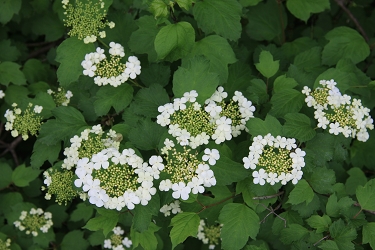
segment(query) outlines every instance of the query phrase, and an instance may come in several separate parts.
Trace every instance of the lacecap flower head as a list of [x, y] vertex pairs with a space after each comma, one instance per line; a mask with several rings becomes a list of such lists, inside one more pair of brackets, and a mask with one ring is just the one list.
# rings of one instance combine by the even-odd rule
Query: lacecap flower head
[[45, 212], [40, 208], [34, 209], [36, 208], [31, 208], [30, 212], [26, 211], [22, 211], [19, 220], [15, 221], [14, 224], [20, 231], [25, 231], [27, 235], [28, 234], [32, 234], [35, 238], [40, 233], [47, 233], [49, 229], [53, 224], [52, 219], [52, 214], [49, 212]]
[[198, 229], [197, 238], [203, 242], [204, 244], [208, 244], [209, 245], [209, 249], [213, 249], [220, 244], [220, 238], [222, 225], [219, 224], [217, 225], [208, 226], [202, 218], [198, 227]]
[[128, 249], [131, 248], [132, 244], [132, 242], [129, 238], [124, 236], [124, 230], [120, 227], [118, 226], [113, 229], [111, 234], [109, 234], [109, 238], [106, 238], [104, 241], [103, 247], [107, 249], [120, 250]]
[[90, 77], [94, 77], [94, 81], [98, 86], [102, 86], [109, 85], [116, 87], [127, 81], [129, 78], [134, 79], [141, 73], [141, 69], [140, 62], [136, 56], [129, 56], [127, 62], [123, 63], [121, 58], [125, 57], [124, 48], [119, 44], [111, 41], [109, 52], [110, 55], [108, 60], [103, 48], [102, 50], [99, 46], [96, 50], [96, 52], [86, 54], [84, 59], [81, 64], [83, 68], [83, 74]]
[[254, 137], [252, 145], [249, 148], [249, 156], [243, 158], [244, 166], [247, 169], [257, 170], [252, 173], [254, 184], [264, 185], [266, 182], [272, 185], [279, 182], [283, 185], [286, 185], [290, 180], [295, 185], [302, 177], [303, 173], [301, 169], [305, 166], [304, 157], [307, 154], [299, 148], [297, 148], [296, 141], [294, 138], [287, 138], [279, 136], [274, 137], [270, 133], [265, 136], [257, 135], [259, 136]]
[[306, 85], [302, 91], [302, 93], [306, 95], [305, 101], [308, 107], [312, 107], [315, 109], [314, 116], [318, 122], [317, 126], [323, 129], [328, 129], [329, 133], [336, 135], [341, 133], [346, 137], [352, 137], [364, 142], [368, 140], [369, 136], [367, 129], [374, 129], [373, 120], [370, 115], [370, 109], [363, 107], [360, 99], [356, 99], [346, 94], [342, 95], [336, 85], [337, 83], [333, 80], [327, 81], [322, 79], [319, 83], [323, 87], [319, 87], [312, 91]]
[[156, 192], [156, 188], [153, 187], [153, 176], [144, 170], [149, 168], [148, 164], [144, 162], [142, 158], [136, 155], [134, 149], [126, 149], [121, 152], [114, 148], [109, 148], [101, 151], [89, 158], [83, 158], [78, 161], [75, 173], [77, 178], [74, 182], [75, 186], [81, 189], [88, 194], [89, 202], [99, 207], [103, 206], [108, 209], [115, 209], [119, 211], [123, 208], [134, 209], [136, 204], [147, 205], [151, 198]]
[[184, 146], [181, 149], [177, 150], [173, 141], [166, 138], [164, 145], [165, 145], [162, 149], [162, 154], [164, 154], [165, 163], [163, 172], [167, 174], [168, 178], [163, 179], [160, 183], [159, 190], [164, 191], [173, 190], [172, 197], [178, 199], [187, 200], [190, 193], [194, 194], [203, 193], [206, 187], [216, 186], [216, 179], [213, 172], [210, 168], [210, 165], [215, 165], [220, 156], [219, 151], [215, 149], [205, 149], [204, 154], [200, 160], [198, 157], [198, 152], [192, 150], [190, 147]]
[[70, 147], [65, 147], [64, 154], [66, 157], [61, 167], [69, 170], [77, 164], [78, 160], [85, 157], [90, 158], [95, 154], [107, 148], [113, 148], [118, 149], [120, 142], [117, 140], [118, 136], [115, 130], [109, 130], [106, 134], [103, 130], [100, 124], [94, 126], [90, 129], [86, 129], [81, 132], [80, 136], [77, 135], [70, 139], [71, 145]]
[[1, 239], [0, 240], [0, 249], [3, 250], [10, 250], [11, 248], [10, 249], [11, 245], [11, 238], [10, 240], [9, 238], [5, 240]]
[[56, 104], [56, 106], [66, 106], [69, 104], [71, 96], [72, 98], [73, 96], [72, 92], [68, 90], [66, 93], [64, 89], [59, 87], [57, 91], [54, 91], [50, 89], [47, 90], [47, 93], [52, 96], [54, 101]]
[[112, 22], [105, 20], [107, 13], [103, 0], [94, 1], [92, 0], [88, 0], [84, 1], [80, 0], [62, 0], [63, 7], [65, 10], [64, 12], [65, 18], [63, 19], [64, 25], [72, 29], [68, 33], [68, 35], [78, 37], [79, 40], [83, 40], [85, 44], [90, 43], [94, 43], [97, 39], [98, 36], [102, 38], [106, 37], [106, 33], [103, 29], [107, 26], [110, 28], [112, 28], [116, 25]]
[[44, 107], [37, 105], [33, 105], [31, 102], [23, 112], [16, 103], [12, 103], [13, 110], [7, 109], [4, 115], [7, 121], [5, 125], [5, 130], [10, 131], [13, 137], [16, 137], [21, 134], [23, 139], [26, 140], [29, 138], [29, 134], [32, 135], [37, 135], [38, 132], [41, 126], [43, 117], [39, 115], [42, 111]]

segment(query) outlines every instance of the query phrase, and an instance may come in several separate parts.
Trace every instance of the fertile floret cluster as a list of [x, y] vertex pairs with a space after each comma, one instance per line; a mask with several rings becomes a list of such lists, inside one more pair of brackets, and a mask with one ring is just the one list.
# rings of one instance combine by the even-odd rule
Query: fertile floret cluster
[[15, 221], [14, 224], [20, 231], [25, 231], [27, 235], [28, 234], [32, 234], [34, 236], [38, 236], [39, 232], [46, 233], [47, 233], [49, 229], [53, 224], [52, 219], [52, 214], [49, 212], [45, 212], [40, 208], [34, 209], [36, 208], [30, 208], [32, 209], [28, 212], [26, 211], [22, 211], [19, 220]]
[[4, 242], [1, 238], [0, 241], [0, 249], [3, 250], [10, 250], [11, 248], [10, 249], [11, 243], [11, 239], [7, 238], [9, 239], [6, 239]]
[[306, 85], [302, 91], [302, 93], [306, 95], [305, 101], [308, 107], [315, 107], [314, 117], [318, 122], [318, 127], [325, 129], [329, 128], [329, 133], [336, 135], [341, 133], [346, 137], [352, 137], [364, 142], [370, 138], [367, 129], [374, 129], [373, 120], [370, 115], [370, 109], [363, 107], [360, 99], [356, 99], [346, 94], [342, 95], [336, 85], [337, 83], [333, 80], [327, 81], [322, 79], [319, 83], [323, 86], [317, 88], [313, 91], [309, 88]]
[[85, 157], [90, 159], [94, 154], [98, 153], [104, 149], [108, 148], [112, 148], [119, 149], [119, 143], [117, 134], [114, 130], [110, 130], [105, 134], [100, 124], [94, 126], [90, 129], [86, 129], [82, 131], [80, 136], [77, 135], [70, 139], [71, 145], [70, 147], [65, 147], [64, 154], [66, 157], [61, 167], [69, 170], [77, 164], [78, 160]]
[[161, 114], [157, 116], [157, 123], [163, 126], [168, 126], [168, 131], [172, 136], [176, 138], [178, 143], [183, 146], [189, 145], [192, 149], [204, 144], [208, 144], [210, 138], [218, 144], [237, 136], [245, 129], [245, 125], [249, 118], [253, 117], [254, 105], [244, 97], [241, 92], [236, 91], [235, 95], [231, 101], [227, 104], [224, 100], [228, 95], [221, 86], [217, 91], [210, 98], [205, 101], [205, 105], [203, 108], [196, 100], [198, 93], [194, 90], [184, 93], [183, 97], [179, 98], [175, 98], [173, 103], [168, 103], [158, 108], [158, 110]]
[[252, 145], [249, 148], [249, 156], [243, 158], [244, 166], [247, 169], [257, 170], [252, 173], [254, 184], [264, 185], [266, 182], [272, 185], [279, 182], [283, 185], [286, 185], [290, 180], [295, 185], [302, 177], [303, 173], [301, 169], [305, 166], [304, 157], [307, 154], [299, 148], [297, 148], [296, 141], [294, 138], [287, 138], [279, 136], [275, 137], [268, 133], [265, 137], [259, 135], [254, 137]]
[[131, 248], [132, 244], [132, 242], [128, 237], [124, 237], [124, 230], [120, 227], [118, 226], [114, 228], [113, 227], [112, 234], [109, 235], [109, 238], [104, 240], [104, 244], [103, 247], [107, 249], [120, 250], [124, 250], [127, 248]]
[[12, 103], [13, 110], [7, 109], [4, 116], [7, 121], [5, 125], [5, 130], [10, 131], [13, 137], [17, 137], [18, 135], [22, 135], [23, 140], [27, 140], [29, 138], [29, 134], [32, 135], [36, 135], [40, 128], [42, 123], [42, 116], [38, 115], [42, 112], [43, 106], [34, 105], [30, 102], [28, 106], [23, 112], [20, 108], [18, 108], [16, 103]]
[[209, 244], [209, 249], [215, 249], [215, 247], [219, 245], [220, 241], [220, 237], [222, 225], [208, 226], [206, 224], [204, 220], [202, 219], [199, 224], [197, 238], [203, 242], [205, 244]]
[[117, 43], [111, 42], [109, 52], [110, 56], [108, 60], [107, 57], [104, 53], [104, 50], [99, 47], [96, 50], [96, 52], [90, 53], [85, 55], [85, 60], [83, 60], [81, 64], [83, 68], [83, 74], [90, 77], [94, 77], [94, 81], [98, 86], [102, 86], [109, 85], [116, 87], [127, 81], [129, 78], [134, 79], [141, 73], [141, 69], [140, 62], [136, 56], [129, 56], [127, 62], [123, 63], [121, 60], [125, 55], [123, 46]]
[[174, 214], [181, 213], [182, 211], [180, 207], [180, 202], [179, 200], [175, 200], [175, 201], [169, 204], [167, 204], [161, 207], [159, 211], [164, 214], [165, 217], [170, 216], [172, 212], [172, 214]]
[[57, 91], [57, 92], [50, 89], [47, 90], [47, 93], [52, 96], [54, 101], [55, 101], [57, 107], [58, 106], [66, 106], [69, 104], [71, 96], [72, 98], [73, 96], [72, 92], [68, 90], [66, 93], [64, 89], [59, 87]]
[[204, 187], [216, 186], [216, 180], [213, 172], [210, 168], [210, 165], [215, 165], [217, 160], [220, 158], [219, 151], [215, 149], [210, 149], [206, 148], [201, 160], [198, 159], [198, 152], [192, 152], [191, 148], [184, 146], [181, 150], [177, 150], [173, 141], [166, 138], [164, 144], [165, 145], [162, 149], [162, 153], [165, 154], [165, 159], [166, 163], [163, 172], [167, 173], [168, 178], [166, 178], [160, 182], [159, 189], [162, 191], [166, 191], [173, 190], [172, 197], [178, 199], [187, 200], [190, 193], [194, 194], [203, 193], [205, 189]]
[[73, 5], [69, 0], [62, 0], [63, 8], [65, 9], [64, 13], [65, 17], [63, 20], [64, 21], [64, 25], [71, 28], [68, 35], [78, 37], [79, 40], [83, 40], [85, 44], [89, 43], [93, 43], [97, 40], [97, 36], [102, 38], [106, 37], [106, 33], [103, 29], [107, 26], [112, 29], [115, 25], [113, 22], [109, 22], [105, 20], [107, 13], [103, 0], [96, 1], [88, 0], [87, 1], [75, 0]]
[[151, 173], [144, 170], [151, 168], [147, 163], [143, 162], [142, 158], [136, 155], [134, 149], [124, 149], [121, 153], [115, 148], [107, 148], [95, 154], [90, 158], [84, 157], [77, 162], [75, 173], [78, 178], [74, 181], [74, 185], [88, 194], [89, 202], [99, 207], [103, 206], [108, 209], [116, 209], [119, 211], [126, 206], [129, 209], [134, 209], [136, 204], [147, 205], [151, 198], [156, 192], [156, 188], [153, 187], [153, 177]]

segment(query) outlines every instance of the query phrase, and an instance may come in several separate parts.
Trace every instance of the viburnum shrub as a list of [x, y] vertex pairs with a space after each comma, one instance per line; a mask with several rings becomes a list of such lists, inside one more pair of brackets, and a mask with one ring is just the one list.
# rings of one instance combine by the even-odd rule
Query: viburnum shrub
[[344, 250], [375, 249], [375, 134], [374, 130], [375, 84], [375, 3], [369, 0], [127, 0], [1, 0], [0, 5], [0, 101], [2, 117], [0, 131], [0, 249], [55, 249], [70, 250], [99, 249], [142, 249], [149, 250], [184, 249], [269, 250], [302, 249]]

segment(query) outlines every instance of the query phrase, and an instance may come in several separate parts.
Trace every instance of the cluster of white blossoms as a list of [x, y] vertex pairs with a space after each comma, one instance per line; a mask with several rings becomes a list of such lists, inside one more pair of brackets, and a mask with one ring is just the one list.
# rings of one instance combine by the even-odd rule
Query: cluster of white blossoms
[[95, 154], [90, 158], [85, 157], [77, 161], [75, 173], [78, 178], [74, 181], [74, 185], [88, 194], [89, 202], [99, 207], [103, 206], [108, 209], [115, 209], [119, 211], [125, 207], [133, 210], [136, 204], [141, 204], [145, 207], [156, 192], [156, 188], [153, 187], [154, 172], [158, 172], [160, 170], [154, 171], [153, 166], [149, 166], [147, 162], [144, 162], [142, 158], [136, 155], [134, 149], [124, 149], [121, 153], [115, 148], [107, 148]]
[[27, 140], [29, 138], [29, 134], [32, 135], [36, 135], [39, 130], [42, 123], [42, 116], [38, 115], [42, 112], [43, 108], [42, 106], [36, 105], [35, 106], [30, 102], [28, 106], [23, 112], [16, 103], [12, 103], [13, 110], [7, 109], [4, 115], [7, 121], [5, 125], [5, 130], [10, 131], [13, 137], [17, 137], [18, 135], [22, 135], [23, 140]]
[[71, 145], [70, 147], [66, 147], [63, 153], [66, 157], [61, 167], [69, 170], [76, 165], [79, 159], [85, 158], [91, 158], [95, 154], [107, 148], [113, 148], [118, 149], [120, 143], [117, 139], [118, 135], [114, 130], [110, 130], [105, 134], [100, 124], [94, 126], [90, 129], [86, 129], [81, 132], [80, 136], [77, 135], [70, 139]]
[[302, 93], [306, 95], [305, 101], [308, 107], [313, 107], [315, 110], [314, 117], [318, 122], [317, 126], [323, 129], [329, 128], [329, 133], [336, 135], [341, 133], [346, 137], [352, 137], [364, 142], [370, 138], [367, 129], [374, 129], [373, 120], [370, 115], [370, 109], [363, 107], [360, 99], [352, 98], [347, 94], [342, 95], [336, 85], [337, 83], [333, 80], [327, 81], [322, 79], [319, 83], [323, 86], [317, 88], [313, 91], [309, 88], [306, 85], [302, 91]]
[[83, 60], [81, 64], [83, 68], [83, 74], [90, 77], [94, 77], [94, 82], [99, 86], [112, 85], [110, 86], [116, 87], [127, 81], [129, 78], [134, 79], [141, 73], [141, 69], [140, 62], [136, 56], [129, 56], [126, 63], [121, 62], [121, 60], [125, 55], [123, 46], [115, 42], [111, 42], [109, 52], [110, 56], [109, 61], [102, 48], [97, 47], [96, 51], [85, 55], [85, 60]]
[[57, 92], [50, 89], [47, 90], [47, 93], [52, 96], [57, 106], [67, 106], [69, 103], [72, 96], [73, 98], [73, 96], [72, 92], [68, 90], [66, 93], [64, 89], [59, 87], [57, 91]]
[[250, 101], [243, 96], [241, 92], [236, 91], [234, 96], [228, 104], [223, 100], [227, 97], [227, 94], [221, 86], [211, 97], [205, 101], [205, 105], [203, 108], [196, 100], [198, 93], [194, 90], [184, 93], [183, 97], [174, 99], [173, 103], [168, 103], [158, 108], [160, 113], [157, 117], [157, 123], [163, 127], [168, 126], [168, 131], [172, 136], [176, 138], [178, 143], [183, 146], [189, 146], [193, 149], [204, 144], [208, 144], [210, 138], [218, 144], [237, 136], [241, 133], [242, 130], [246, 129], [245, 124], [253, 115], [255, 108]]
[[164, 146], [161, 150], [165, 157], [166, 163], [163, 172], [167, 174], [168, 177], [163, 179], [160, 183], [159, 190], [164, 191], [173, 190], [172, 197], [178, 199], [187, 200], [190, 193], [194, 194], [203, 193], [206, 187], [216, 186], [216, 179], [213, 172], [210, 168], [210, 165], [215, 165], [220, 156], [218, 149], [205, 149], [201, 160], [198, 159], [198, 152], [191, 152], [192, 150], [185, 146], [180, 150], [177, 150], [173, 141], [168, 139], [165, 139]]
[[169, 204], [165, 204], [165, 205], [161, 207], [159, 211], [164, 214], [165, 217], [167, 217], [171, 215], [171, 213], [174, 214], [181, 213], [182, 211], [180, 207], [180, 202], [179, 200], [175, 200], [175, 201]]
[[244, 166], [247, 169], [257, 170], [252, 173], [254, 184], [264, 185], [266, 182], [272, 185], [279, 182], [283, 185], [286, 185], [290, 180], [295, 185], [302, 177], [303, 173], [301, 169], [305, 166], [304, 157], [307, 154], [299, 148], [297, 148], [296, 141], [294, 138], [287, 138], [279, 136], [275, 137], [268, 133], [265, 137], [259, 135], [254, 137], [252, 145], [249, 148], [249, 156], [243, 158]]
[[109, 239], [106, 239], [105, 238], [103, 247], [107, 249], [120, 250], [124, 250], [127, 248], [131, 248], [132, 244], [132, 242], [128, 237], [124, 237], [124, 230], [120, 227], [118, 226], [114, 228], [113, 229]]
[[204, 220], [202, 218], [198, 227], [198, 229], [197, 238], [203, 242], [205, 244], [209, 244], [209, 249], [215, 249], [215, 247], [219, 245], [220, 241], [220, 237], [222, 225], [211, 226], [207, 226]]
[[47, 233], [49, 229], [53, 224], [52, 219], [52, 214], [49, 212], [45, 212], [40, 208], [34, 209], [36, 208], [30, 208], [32, 209], [28, 212], [26, 211], [22, 211], [19, 220], [15, 221], [14, 224], [20, 231], [25, 231], [27, 235], [28, 234], [32, 234], [34, 236], [38, 236], [38, 232]]

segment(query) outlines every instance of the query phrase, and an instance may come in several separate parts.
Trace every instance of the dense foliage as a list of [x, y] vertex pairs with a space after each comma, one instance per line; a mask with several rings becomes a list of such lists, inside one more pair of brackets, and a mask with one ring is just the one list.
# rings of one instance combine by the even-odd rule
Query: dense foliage
[[375, 249], [375, 138], [373, 122], [375, 102], [375, 4], [370, 0], [64, 0], [0, 0], [0, 108], [2, 115], [0, 145], [3, 150], [0, 161], [0, 249], [222, 249], [234, 250], [301, 249], [347, 250]]

